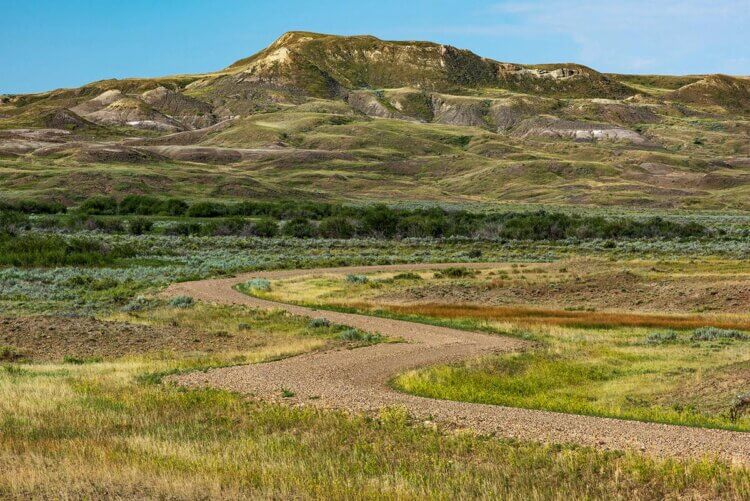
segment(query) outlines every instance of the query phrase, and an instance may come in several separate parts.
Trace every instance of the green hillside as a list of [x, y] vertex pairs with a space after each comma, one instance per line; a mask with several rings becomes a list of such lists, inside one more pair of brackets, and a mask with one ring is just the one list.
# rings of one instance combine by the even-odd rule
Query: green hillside
[[427, 42], [388, 42], [369, 36], [346, 37], [291, 31], [263, 50], [216, 73], [147, 79], [104, 80], [75, 89], [62, 89], [35, 95], [0, 96], [0, 187], [7, 198], [45, 198], [71, 203], [94, 194], [171, 194], [194, 198], [296, 197], [339, 200], [424, 200], [707, 209], [747, 209], [750, 186], [750, 79], [720, 75], [676, 76], [604, 74], [577, 64], [526, 65], [494, 61], [454, 47]]

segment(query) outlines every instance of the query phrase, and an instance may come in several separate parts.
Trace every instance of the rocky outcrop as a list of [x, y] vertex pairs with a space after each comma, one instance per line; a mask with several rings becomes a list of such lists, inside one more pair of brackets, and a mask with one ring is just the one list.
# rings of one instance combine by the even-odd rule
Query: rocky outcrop
[[87, 120], [68, 109], [56, 109], [42, 116], [41, 119], [43, 125], [48, 128], [54, 129], [79, 130], [97, 126], [92, 122]]
[[445, 92], [458, 88], [503, 88], [515, 91], [533, 91], [538, 93], [574, 97], [625, 97], [633, 93], [629, 88], [590, 68], [572, 64], [528, 66], [498, 62], [452, 46], [426, 42], [400, 42], [384, 41], [372, 36], [355, 36], [345, 37], [305, 32], [290, 32], [285, 34], [267, 48], [252, 56], [234, 63], [226, 71], [232, 73], [240, 72], [256, 83], [274, 83], [301, 89], [311, 95], [330, 98], [340, 94], [342, 89], [377, 88], [397, 88], [410, 87], [433, 92]]
[[161, 113], [192, 129], [203, 128], [215, 124], [218, 120], [214, 114], [212, 107], [208, 104], [186, 95], [178, 92], [172, 91], [162, 86], [146, 92], [141, 95], [141, 99], [150, 106]]
[[135, 128], [151, 129], [166, 132], [172, 132], [183, 130], [184, 126], [174, 119], [154, 109], [140, 99], [132, 97], [124, 97], [97, 111], [87, 114], [86, 118], [100, 125], [110, 125], [129, 126]]
[[70, 110], [90, 121], [100, 125], [130, 126], [135, 128], [150, 129], [166, 132], [175, 132], [186, 128], [183, 124], [171, 117], [155, 109], [138, 97], [124, 95], [120, 90], [109, 90], [90, 100], [76, 106]]
[[72, 108], [71, 111], [82, 116], [86, 116], [90, 114], [101, 110], [124, 97], [121, 91], [116, 89], [103, 92], [99, 95]]
[[435, 122], [444, 124], [470, 126], [483, 127], [487, 127], [489, 123], [487, 119], [491, 101], [480, 99], [459, 97], [433, 94], [432, 99], [433, 116]]
[[69, 121], [76, 116], [99, 125], [111, 125], [156, 130], [164, 132], [174, 132], [210, 126], [218, 121], [210, 105], [179, 92], [168, 90], [163, 85], [138, 95], [127, 95], [119, 90], [109, 90], [70, 109]]
[[408, 119], [410, 118], [399, 112], [391, 106], [387, 106], [373, 91], [353, 91], [348, 93], [346, 100], [349, 105], [354, 109], [369, 116], [385, 118]]
[[383, 91], [381, 98], [373, 91], [356, 91], [348, 94], [348, 102], [352, 107], [369, 116], [386, 118], [405, 119], [452, 125], [478, 127], [499, 132], [511, 129], [524, 119], [552, 110], [556, 105], [556, 100], [531, 96], [515, 96], [497, 99], [492, 99], [404, 90]]
[[514, 136], [525, 138], [530, 136], [556, 138], [561, 138], [590, 141], [599, 140], [623, 141], [635, 144], [647, 144], [646, 139], [637, 132], [610, 124], [565, 120], [552, 117], [538, 117], [525, 120], [513, 131]]

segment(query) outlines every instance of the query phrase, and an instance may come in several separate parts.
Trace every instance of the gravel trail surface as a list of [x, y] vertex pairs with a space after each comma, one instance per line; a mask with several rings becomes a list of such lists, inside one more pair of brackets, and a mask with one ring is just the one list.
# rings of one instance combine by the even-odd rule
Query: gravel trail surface
[[[292, 314], [327, 319], [332, 322], [403, 339], [404, 343], [384, 343], [362, 348], [310, 353], [273, 362], [190, 373], [172, 378], [180, 384], [195, 387], [215, 387], [251, 395], [259, 398], [362, 412], [375, 411], [388, 406], [404, 406], [415, 418], [493, 435], [551, 443], [570, 443], [607, 449], [632, 450], [659, 456], [680, 458], [715, 457], [737, 464], [750, 465], [750, 434], [746, 433], [595, 417], [481, 404], [430, 399], [401, 393], [389, 387], [388, 382], [400, 372], [417, 367], [495, 353], [509, 352], [533, 348], [530, 344], [518, 339], [384, 318], [314, 309], [250, 297], [233, 289], [235, 285], [251, 278], [281, 279], [307, 275], [335, 273], [339, 274], [435, 269], [460, 265], [453, 263], [393, 265], [257, 272], [226, 279], [214, 279], [174, 284], [167, 289], [166, 295], [189, 295], [201, 301], [286, 310]], [[495, 267], [496, 263], [463, 264], [459, 266], [478, 268]], [[282, 389], [294, 393], [293, 397], [282, 397]]]

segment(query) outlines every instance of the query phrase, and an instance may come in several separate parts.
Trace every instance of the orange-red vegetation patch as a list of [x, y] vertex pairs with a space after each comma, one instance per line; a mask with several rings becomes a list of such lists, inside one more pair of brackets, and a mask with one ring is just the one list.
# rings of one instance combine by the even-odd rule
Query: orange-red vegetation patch
[[437, 303], [413, 304], [376, 304], [361, 302], [348, 305], [364, 309], [380, 309], [400, 314], [447, 318], [475, 318], [489, 320], [498, 320], [526, 324], [561, 325], [575, 327], [612, 327], [619, 326], [685, 329], [709, 326], [731, 329], [750, 330], [750, 319], [716, 315], [675, 315], [617, 312], [574, 311], [555, 309], [544, 309], [519, 306], [485, 306], [466, 304], [447, 304]]

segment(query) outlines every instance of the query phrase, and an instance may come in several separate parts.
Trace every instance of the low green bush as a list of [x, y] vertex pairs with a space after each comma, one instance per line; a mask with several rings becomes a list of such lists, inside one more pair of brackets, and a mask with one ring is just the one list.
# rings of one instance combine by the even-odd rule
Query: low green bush
[[183, 295], [173, 297], [169, 302], [169, 305], [173, 307], [180, 308], [188, 308], [194, 305], [195, 301], [192, 297]]
[[646, 337], [645, 342], [652, 345], [673, 343], [678, 340], [678, 333], [673, 330], [669, 330], [665, 331], [660, 331], [649, 333]]
[[308, 322], [308, 326], [311, 328], [320, 328], [329, 327], [331, 324], [329, 320], [325, 318], [313, 318]]
[[422, 280], [422, 278], [419, 274], [411, 272], [407, 272], [405, 273], [401, 273], [397, 274], [392, 278], [395, 280]]
[[135, 255], [135, 250], [132, 246], [126, 245], [109, 246], [93, 240], [82, 238], [66, 239], [58, 235], [38, 234], [26, 234], [19, 236], [0, 236], [0, 265], [23, 267], [80, 266], [96, 266], [110, 264], [119, 258], [131, 257]]
[[150, 308], [156, 305], [158, 301], [141, 296], [137, 296], [121, 308], [122, 311], [127, 312], [131, 312], [142, 311]]
[[160, 214], [172, 216], [180, 216], [185, 215], [189, 207], [187, 203], [179, 199], [173, 199], [175, 198], [163, 201], [160, 210]]
[[13, 236], [17, 235], [19, 231], [28, 225], [28, 218], [22, 214], [17, 212], [0, 210], [0, 236]]
[[30, 214], [58, 214], [65, 213], [67, 209], [66, 206], [58, 202], [42, 200], [37, 200], [24, 199], [20, 200], [0, 200], [0, 211], [9, 211]]
[[277, 222], [269, 218], [263, 218], [259, 220], [251, 223], [247, 228], [250, 235], [261, 237], [274, 237], [278, 235], [279, 230]]
[[354, 274], [348, 274], [345, 280], [350, 283], [357, 284], [362, 284], [370, 282], [368, 277], [364, 275]]
[[201, 233], [205, 235], [216, 236], [222, 236], [239, 235], [245, 233], [245, 228], [250, 225], [243, 219], [236, 217], [224, 218], [207, 223], [203, 225]]
[[691, 340], [696, 341], [710, 341], [726, 339], [733, 340], [742, 340], [747, 339], [747, 335], [739, 331], [730, 329], [724, 329], [708, 326], [710, 327], [701, 327], [694, 330], [691, 336]]
[[184, 201], [176, 198], [162, 199], [156, 197], [144, 195], [128, 195], [121, 200], [118, 205], [118, 213], [124, 215], [152, 215], [181, 216], [185, 214], [190, 206]]
[[262, 278], [255, 278], [245, 282], [245, 287], [252, 290], [261, 291], [269, 291], [271, 288], [271, 284], [269, 280]]
[[297, 238], [313, 238], [318, 236], [318, 228], [314, 225], [306, 218], [302, 217], [298, 217], [284, 224], [282, 231], [284, 235]]
[[207, 218], [225, 216], [228, 214], [228, 210], [225, 204], [214, 202], [201, 202], [191, 205], [185, 214], [189, 217], [202, 217]]
[[337, 216], [333, 216], [323, 219], [321, 222], [319, 228], [320, 235], [325, 238], [342, 239], [351, 239], [355, 234], [355, 228], [348, 218]]
[[460, 278], [471, 277], [475, 276], [477, 272], [473, 270], [463, 267], [448, 267], [435, 273], [435, 278]]
[[135, 218], [129, 221], [128, 230], [130, 234], [135, 235], [141, 235], [147, 233], [151, 231], [153, 227], [153, 222], [145, 218], [139, 217], [140, 218]]
[[177, 224], [172, 224], [164, 228], [164, 234], [174, 236], [188, 236], [201, 235], [203, 231], [202, 225], [198, 223], [175, 223]]
[[115, 198], [106, 196], [96, 196], [88, 199], [81, 203], [78, 209], [78, 211], [85, 214], [100, 215], [116, 215], [118, 212], [118, 203]]
[[357, 341], [361, 342], [374, 343], [382, 341], [382, 335], [375, 333], [370, 333], [362, 331], [358, 329], [353, 328], [349, 328], [339, 333], [339, 339], [346, 341]]
[[125, 233], [125, 226], [122, 220], [118, 219], [108, 218], [92, 217], [85, 220], [83, 224], [83, 228], [90, 231], [96, 231], [104, 233]]
[[104, 360], [100, 357], [90, 357], [84, 358], [71, 355], [65, 355], [63, 358], [63, 363], [75, 365], [82, 365], [92, 363], [98, 363]]
[[163, 201], [155, 197], [142, 195], [128, 195], [119, 202], [118, 209], [119, 214], [153, 215], [159, 214], [161, 211]]

